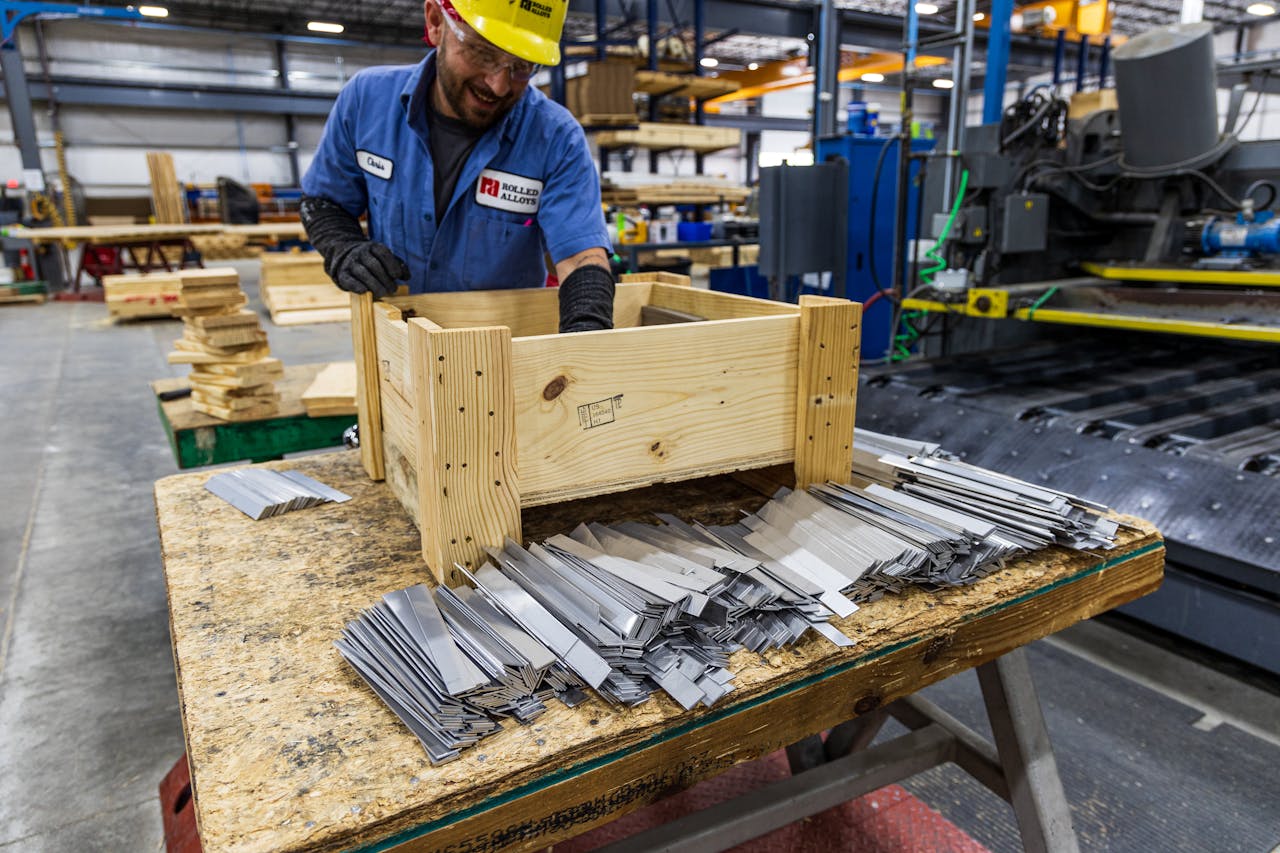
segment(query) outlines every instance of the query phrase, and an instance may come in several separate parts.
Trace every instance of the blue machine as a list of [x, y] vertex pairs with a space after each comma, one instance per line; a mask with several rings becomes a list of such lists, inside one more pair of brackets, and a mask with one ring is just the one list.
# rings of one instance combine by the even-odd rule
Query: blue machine
[[1251, 221], [1245, 218], [1244, 214], [1237, 214], [1234, 220], [1213, 216], [1203, 228], [1201, 234], [1201, 248], [1206, 256], [1221, 255], [1227, 257], [1251, 257], [1280, 254], [1280, 220], [1268, 209], [1254, 214]]
[[[876, 277], [884, 288], [891, 287], [893, 280], [893, 245], [898, 161], [900, 142], [894, 137], [838, 136], [817, 139], [817, 160], [822, 161], [837, 155], [849, 161], [848, 263], [846, 279], [847, 294], [850, 299], [865, 303], [877, 292]], [[863, 312], [861, 350], [863, 359], [880, 359], [889, 350], [893, 317], [893, 305], [887, 298], [878, 298]], [[914, 162], [909, 169], [912, 181], [907, 208], [907, 240], [914, 239], [917, 205], [915, 184], [920, 164]], [[935, 139], [918, 139], [911, 142], [912, 153], [921, 153], [933, 150]], [[882, 152], [884, 156], [880, 165], [877, 189], [876, 171]], [[877, 275], [873, 278], [871, 264], [873, 255]], [[875, 210], [870, 209], [874, 188]]]
[[862, 137], [875, 136], [878, 131], [878, 120], [879, 110], [863, 101], [853, 101], [848, 104], [847, 111], [847, 122], [848, 132], [852, 135]]

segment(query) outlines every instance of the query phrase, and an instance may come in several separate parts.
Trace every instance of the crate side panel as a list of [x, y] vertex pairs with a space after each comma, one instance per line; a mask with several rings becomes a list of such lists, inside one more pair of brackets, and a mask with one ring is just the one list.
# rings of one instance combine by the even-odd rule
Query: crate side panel
[[513, 369], [516, 404], [518, 461], [523, 505], [528, 506], [672, 480], [787, 462], [793, 460], [797, 383], [799, 316], [794, 315], [651, 327], [513, 341]]
[[711, 320], [718, 320], [751, 317], [796, 315], [799, 311], [798, 306], [750, 297], [707, 290], [663, 284], [654, 284], [650, 300], [653, 305], [696, 315]]

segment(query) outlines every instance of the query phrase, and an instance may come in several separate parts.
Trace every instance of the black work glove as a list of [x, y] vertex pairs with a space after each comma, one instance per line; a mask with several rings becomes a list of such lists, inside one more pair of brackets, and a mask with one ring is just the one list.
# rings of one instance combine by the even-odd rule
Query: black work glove
[[560, 332], [564, 333], [612, 329], [615, 286], [612, 274], [603, 267], [592, 264], [576, 268], [559, 286]]
[[371, 241], [365, 236], [358, 220], [337, 204], [325, 198], [304, 196], [300, 208], [300, 215], [310, 243], [322, 254], [326, 274], [343, 290], [354, 293], [370, 292], [377, 296], [392, 295], [398, 287], [397, 280], [406, 280], [411, 276], [407, 265], [385, 245]]

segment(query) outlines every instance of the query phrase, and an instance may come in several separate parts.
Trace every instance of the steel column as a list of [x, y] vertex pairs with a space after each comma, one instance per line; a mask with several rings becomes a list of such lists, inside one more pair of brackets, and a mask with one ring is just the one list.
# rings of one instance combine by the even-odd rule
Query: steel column
[[1061, 85], [1063, 68], [1065, 63], [1066, 35], [1066, 29], [1060, 29], [1057, 33], [1055, 44], [1053, 64], [1053, 74], [1052, 81], [1055, 91]]
[[817, 96], [814, 126], [814, 138], [836, 135], [839, 86], [838, 74], [840, 61], [840, 23], [839, 12], [835, 5], [835, 0], [822, 0], [818, 28], [815, 40], [817, 48], [817, 62], [815, 66], [817, 74]]
[[1075, 85], [1075, 92], [1080, 92], [1084, 90], [1087, 71], [1089, 48], [1089, 37], [1083, 34], [1080, 39], [1077, 60], [1077, 67]]
[[[301, 185], [301, 174], [298, 153], [298, 143], [296, 135], [296, 124], [294, 116], [290, 113], [284, 113], [284, 117], [286, 136], [286, 146], [289, 159], [292, 186], [297, 187]], [[287, 92], [291, 89], [289, 79], [288, 62], [285, 42], [278, 40], [275, 44], [275, 55], [280, 89]]]
[[[956, 0], [956, 35], [959, 41], [953, 49], [952, 70], [953, 85], [950, 94], [948, 109], [948, 125], [945, 143], [947, 152], [956, 152], [959, 148], [968, 113], [969, 82], [971, 75], [971, 61], [973, 49], [973, 20], [974, 0]], [[957, 178], [958, 164], [954, 156], [946, 156], [943, 161], [942, 211], [951, 209]], [[903, 147], [901, 157], [909, 156], [909, 147]]]
[[1010, 56], [1011, 32], [1011, 18], [1013, 10], [1013, 0], [993, 0], [990, 16], [990, 28], [988, 34], [984, 91], [983, 124], [999, 123], [1003, 112], [1004, 93]]
[[43, 171], [36, 132], [31, 96], [20, 50], [15, 38], [0, 47], [0, 70], [4, 77], [4, 96], [7, 102], [16, 141], [20, 152], [23, 169]]
[[607, 0], [595, 0], [595, 39], [596, 61], [602, 61], [606, 58], [607, 52], [606, 40], [607, 36]]

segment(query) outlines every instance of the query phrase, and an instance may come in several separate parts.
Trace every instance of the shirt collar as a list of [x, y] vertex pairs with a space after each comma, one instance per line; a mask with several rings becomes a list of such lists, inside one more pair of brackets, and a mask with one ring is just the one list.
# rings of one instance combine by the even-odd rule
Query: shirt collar
[[[408, 121], [411, 125], [416, 121], [425, 121], [425, 100], [435, 75], [436, 50], [432, 49], [414, 69], [399, 94], [400, 102]], [[541, 94], [531, 84], [522, 96], [497, 126], [497, 131], [504, 139], [513, 140], [516, 135], [526, 108], [531, 98]], [[486, 133], [493, 133], [495, 129], [491, 127]]]

